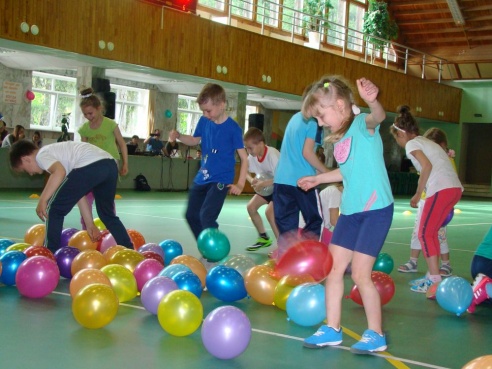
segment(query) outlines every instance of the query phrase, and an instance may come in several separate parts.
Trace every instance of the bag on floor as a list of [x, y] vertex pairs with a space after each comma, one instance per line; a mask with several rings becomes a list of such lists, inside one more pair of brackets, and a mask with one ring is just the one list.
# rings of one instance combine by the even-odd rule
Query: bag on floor
[[150, 191], [151, 189], [149, 185], [145, 176], [141, 174], [138, 174], [134, 180], [135, 182], [135, 190], [138, 191]]

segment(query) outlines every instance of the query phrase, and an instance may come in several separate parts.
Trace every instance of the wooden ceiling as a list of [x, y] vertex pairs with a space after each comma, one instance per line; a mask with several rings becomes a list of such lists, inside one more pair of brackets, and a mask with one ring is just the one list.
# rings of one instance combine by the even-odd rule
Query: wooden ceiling
[[[456, 24], [446, 0], [387, 0], [389, 10], [399, 27], [399, 37], [397, 41], [399, 43], [446, 60], [443, 64], [442, 72], [442, 79], [492, 79], [492, 0], [455, 0], [458, 4], [464, 19], [464, 25]], [[422, 73], [422, 60], [416, 56], [412, 56], [409, 67], [415, 74]], [[438, 74], [436, 68], [426, 68], [425, 79], [438, 79]]]

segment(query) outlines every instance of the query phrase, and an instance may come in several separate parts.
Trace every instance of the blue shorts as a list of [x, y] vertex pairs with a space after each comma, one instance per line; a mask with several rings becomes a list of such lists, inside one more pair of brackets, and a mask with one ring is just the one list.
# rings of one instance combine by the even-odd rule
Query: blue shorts
[[335, 228], [331, 241], [331, 243], [347, 249], [371, 256], [377, 257], [384, 243], [392, 222], [394, 205], [392, 204], [384, 208], [346, 215], [340, 215]]
[[268, 204], [273, 201], [273, 194], [268, 196], [264, 196], [257, 193], [256, 195], [264, 199]]

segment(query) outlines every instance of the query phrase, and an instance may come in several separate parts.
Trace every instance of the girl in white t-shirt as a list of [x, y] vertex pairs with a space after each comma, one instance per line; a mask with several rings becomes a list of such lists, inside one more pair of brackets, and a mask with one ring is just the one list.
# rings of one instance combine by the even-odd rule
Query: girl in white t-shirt
[[454, 169], [446, 153], [441, 146], [430, 140], [419, 135], [419, 127], [408, 106], [399, 106], [398, 114], [391, 128], [391, 132], [400, 146], [405, 148], [407, 156], [420, 174], [419, 180], [416, 192], [409, 202], [412, 207], [417, 208], [423, 192], [425, 189], [426, 197], [422, 212], [418, 235], [428, 267], [428, 274], [410, 288], [415, 292], [426, 293], [430, 286], [442, 280], [439, 270], [439, 263], [440, 245], [438, 235], [439, 229], [450, 212], [461, 197], [463, 188]]

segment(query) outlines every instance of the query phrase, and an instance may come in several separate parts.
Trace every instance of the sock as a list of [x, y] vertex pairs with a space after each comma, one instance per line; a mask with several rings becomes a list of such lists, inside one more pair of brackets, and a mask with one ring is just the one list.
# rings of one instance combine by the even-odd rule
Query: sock
[[410, 257], [410, 261], [411, 261], [417, 265], [418, 261], [418, 258]]
[[442, 260], [441, 264], [444, 265], [450, 265], [450, 261], [448, 260], [446, 261]]
[[259, 236], [264, 239], [268, 240], [269, 238], [267, 234], [266, 235], [266, 231], [265, 233], [260, 233]]
[[442, 281], [442, 277], [439, 275], [429, 275], [428, 278], [433, 283], [437, 283]]

